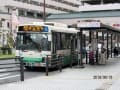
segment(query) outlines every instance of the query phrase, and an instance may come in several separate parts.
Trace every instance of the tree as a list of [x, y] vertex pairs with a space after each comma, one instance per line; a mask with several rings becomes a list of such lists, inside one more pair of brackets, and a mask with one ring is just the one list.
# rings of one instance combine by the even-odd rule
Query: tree
[[11, 32], [9, 35], [8, 33], [8, 46], [7, 44], [8, 48], [13, 48], [14, 43]]
[[14, 43], [12, 36], [12, 33], [11, 33], [9, 34], [8, 35], [8, 43], [7, 47], [8, 51], [8, 54], [12, 54], [12, 50]]

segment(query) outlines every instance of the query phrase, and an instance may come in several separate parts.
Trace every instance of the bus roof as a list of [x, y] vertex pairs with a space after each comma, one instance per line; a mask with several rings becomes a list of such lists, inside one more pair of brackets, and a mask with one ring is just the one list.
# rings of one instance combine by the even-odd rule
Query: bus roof
[[58, 23], [54, 22], [31, 22], [33, 23], [22, 24], [17, 27], [22, 26], [29, 25], [42, 26], [47, 26], [49, 28], [49, 32], [53, 31], [58, 32], [71, 33], [76, 33], [80, 31], [78, 30], [77, 30], [74, 28], [69, 28], [68, 29], [67, 24]]
[[67, 29], [68, 25], [67, 24], [54, 22], [31, 22], [27, 24], [34, 25], [46, 25], [51, 26], [62, 27], [66, 27]]

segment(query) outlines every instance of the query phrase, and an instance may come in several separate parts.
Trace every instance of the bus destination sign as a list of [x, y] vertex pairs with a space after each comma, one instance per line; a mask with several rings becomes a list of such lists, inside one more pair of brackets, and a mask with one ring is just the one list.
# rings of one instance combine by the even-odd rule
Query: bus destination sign
[[28, 31], [37, 32], [48, 32], [48, 27], [44, 26], [36, 26], [30, 25], [26, 25], [24, 26], [19, 26], [19, 30], [17, 31], [23, 31], [30, 32]]

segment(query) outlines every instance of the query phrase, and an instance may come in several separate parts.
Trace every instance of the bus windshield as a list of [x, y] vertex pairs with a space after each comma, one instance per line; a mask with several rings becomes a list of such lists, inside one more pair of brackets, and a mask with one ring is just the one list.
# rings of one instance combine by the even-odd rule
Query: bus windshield
[[16, 49], [31, 50], [43, 51], [47, 51], [51, 50], [51, 41], [48, 41], [48, 34], [44, 33], [19, 33], [17, 34], [16, 43]]

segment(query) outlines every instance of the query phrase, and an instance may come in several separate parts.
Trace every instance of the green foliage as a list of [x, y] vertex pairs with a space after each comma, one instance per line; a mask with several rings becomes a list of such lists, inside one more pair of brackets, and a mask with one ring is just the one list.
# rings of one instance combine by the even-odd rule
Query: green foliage
[[15, 54], [7, 55], [0, 54], [0, 59], [3, 58], [15, 58]]
[[13, 41], [12, 34], [8, 34], [8, 43], [7, 47], [9, 48], [13, 48], [14, 42]]

